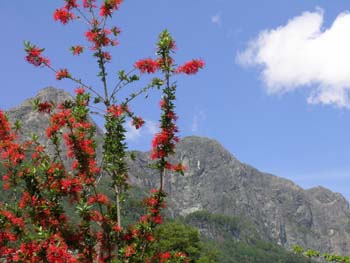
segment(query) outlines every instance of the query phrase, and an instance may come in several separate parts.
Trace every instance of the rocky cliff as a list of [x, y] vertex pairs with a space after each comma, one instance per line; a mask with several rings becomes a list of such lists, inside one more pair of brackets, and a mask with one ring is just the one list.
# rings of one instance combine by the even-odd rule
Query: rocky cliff
[[[172, 216], [187, 215], [197, 211], [205, 210], [215, 214], [249, 219], [255, 225], [261, 239], [274, 241], [288, 248], [295, 244], [327, 252], [334, 252], [342, 254], [348, 254], [350, 250], [350, 213], [349, 204], [340, 194], [334, 193], [322, 187], [305, 190], [288, 180], [269, 174], [263, 173], [248, 165], [241, 163], [216, 141], [208, 138], [196, 137], [186, 137], [178, 143], [175, 159], [182, 162], [188, 167], [184, 176], [170, 174], [166, 175], [166, 190], [169, 195], [169, 210]], [[12, 120], [16, 118], [22, 121], [25, 132], [34, 131], [40, 136], [43, 143], [47, 143], [43, 136], [48, 119], [32, 112], [31, 99], [21, 105], [8, 111], [9, 115]], [[150, 161], [148, 153], [137, 152], [135, 161], [130, 162], [130, 182], [140, 187], [150, 188], [155, 186], [158, 178], [154, 171], [148, 168]], [[46, 88], [36, 96], [45, 100], [60, 101], [71, 97], [70, 95], [61, 90]], [[103, 134], [99, 130], [98, 137]]]
[[[199, 137], [185, 137], [177, 146], [176, 159], [182, 161], [188, 168], [183, 177], [170, 174], [166, 176], [166, 190], [169, 194], [170, 200], [170, 210], [174, 216], [189, 214], [196, 211], [205, 210], [212, 213], [249, 218], [257, 228], [262, 239], [274, 241], [288, 248], [296, 244], [323, 251], [347, 254], [350, 249], [350, 211], [348, 202], [340, 195], [322, 187], [318, 187], [307, 190], [303, 189], [289, 180], [261, 172], [251, 166], [241, 163], [217, 142], [211, 139]], [[134, 184], [151, 187], [156, 180], [156, 176], [145, 167], [149, 161], [147, 153], [139, 153], [136, 161], [131, 167], [131, 179]]]

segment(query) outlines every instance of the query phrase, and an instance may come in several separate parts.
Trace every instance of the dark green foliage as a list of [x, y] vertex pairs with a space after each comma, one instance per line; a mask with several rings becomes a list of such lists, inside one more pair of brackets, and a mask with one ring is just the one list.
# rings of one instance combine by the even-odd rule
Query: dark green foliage
[[192, 225], [204, 230], [211, 239], [216, 239], [220, 240], [227, 239], [234, 239], [249, 243], [259, 239], [259, 235], [254, 224], [250, 222], [250, 220], [244, 217], [231, 217], [219, 214], [213, 214], [207, 211], [198, 211], [188, 215], [184, 218], [184, 222], [188, 224]]
[[158, 226], [155, 233], [155, 237], [157, 241], [152, 248], [156, 251], [175, 251], [184, 252], [188, 255], [191, 260], [190, 263], [217, 263], [217, 255], [218, 253], [206, 244], [201, 241], [199, 231], [195, 228], [184, 224], [179, 221], [170, 221]]
[[258, 232], [255, 230], [254, 225], [245, 218], [233, 217], [222, 215], [212, 214], [206, 211], [198, 211], [186, 216], [183, 220], [188, 224], [195, 225], [208, 235], [204, 238], [207, 245], [218, 252], [217, 258], [219, 263], [276, 263], [300, 263], [315, 262], [302, 256], [297, 255], [274, 243], [259, 239]]
[[315, 262], [302, 256], [296, 255], [275, 244], [269, 242], [263, 241], [258, 241], [254, 244], [249, 244], [242, 242], [230, 240], [226, 240], [219, 243], [211, 241], [212, 246], [218, 249], [219, 253], [219, 263], [242, 263], [246, 262], [253, 263], [300, 263]]

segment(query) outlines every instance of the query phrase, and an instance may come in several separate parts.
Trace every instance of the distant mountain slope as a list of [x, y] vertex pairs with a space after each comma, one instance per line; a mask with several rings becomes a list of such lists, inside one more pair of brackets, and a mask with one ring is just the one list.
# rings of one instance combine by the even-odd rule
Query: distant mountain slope
[[[166, 190], [171, 198], [170, 209], [173, 215], [185, 215], [197, 211], [206, 210], [212, 213], [230, 216], [236, 216], [249, 218], [257, 228], [260, 236], [265, 240], [272, 240], [290, 249], [295, 244], [328, 252], [334, 252], [346, 254], [350, 251], [350, 213], [349, 204], [341, 195], [321, 187], [305, 190], [289, 180], [269, 174], [263, 173], [248, 165], [241, 163], [217, 142], [211, 139], [198, 137], [185, 137], [177, 146], [176, 159], [182, 161], [188, 168], [183, 177], [170, 175], [166, 176]], [[152, 171], [145, 169], [149, 161], [147, 153], [139, 153], [136, 162], [131, 165], [131, 180], [138, 185], [151, 186], [155, 179]]]
[[[348, 202], [340, 195], [321, 187], [305, 190], [288, 180], [269, 174], [263, 173], [248, 165], [241, 163], [216, 141], [212, 139], [192, 136], [182, 139], [178, 145], [176, 154], [174, 158], [188, 166], [184, 176], [175, 176], [170, 174], [166, 176], [166, 190], [169, 194], [169, 211], [172, 216], [185, 216], [197, 211], [206, 211], [231, 217], [247, 218], [255, 227], [258, 235], [261, 239], [275, 242], [289, 249], [295, 244], [320, 250], [324, 252], [333, 252], [343, 254], [348, 254], [350, 250], [350, 211]], [[28, 100], [21, 105], [8, 111], [11, 120], [17, 118], [23, 122], [24, 132], [34, 131], [40, 136], [43, 143], [47, 143], [43, 137], [48, 119], [33, 112], [30, 104], [32, 100]], [[135, 161], [130, 161], [130, 182], [141, 188], [150, 188], [155, 186], [158, 176], [147, 166], [150, 162], [149, 153], [137, 152]], [[69, 94], [63, 91], [52, 88], [46, 88], [37, 95], [45, 100], [58, 101], [71, 98]], [[100, 141], [103, 132], [99, 131], [98, 136]]]

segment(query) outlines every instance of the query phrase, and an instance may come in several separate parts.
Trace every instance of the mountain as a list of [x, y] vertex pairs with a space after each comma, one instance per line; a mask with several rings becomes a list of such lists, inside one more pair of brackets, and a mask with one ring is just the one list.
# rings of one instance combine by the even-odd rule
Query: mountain
[[[346, 255], [350, 249], [350, 213], [349, 204], [341, 194], [334, 193], [322, 187], [318, 187], [307, 190], [303, 189], [289, 180], [259, 171], [251, 166], [241, 163], [216, 141], [211, 139], [193, 136], [182, 139], [178, 145], [175, 158], [187, 165], [187, 170], [183, 177], [170, 174], [166, 176], [165, 182], [166, 190], [169, 194], [169, 201], [170, 210], [173, 216], [181, 215], [185, 216], [197, 211], [208, 211], [213, 214], [219, 214], [231, 217], [245, 218], [253, 223], [258, 231], [258, 235], [264, 240], [274, 241], [287, 248], [291, 248], [294, 244], [327, 252], [334, 252]], [[156, 178], [151, 170], [146, 168], [149, 162], [148, 153], [138, 153], [135, 163], [131, 164], [130, 175], [132, 183], [141, 186], [153, 187]]]
[[[249, 232], [246, 228], [238, 228], [230, 234], [231, 238], [242, 240], [252, 234], [262, 240], [274, 242], [288, 249], [297, 244], [307, 248], [311, 248], [326, 252], [337, 253], [346, 255], [350, 250], [350, 212], [349, 205], [343, 196], [321, 187], [305, 190], [289, 180], [259, 171], [251, 166], [242, 163], [216, 141], [208, 138], [191, 136], [183, 139], [179, 142], [174, 159], [188, 166], [184, 176], [167, 174], [165, 180], [165, 189], [169, 195], [168, 212], [171, 217], [180, 217], [187, 218], [188, 222], [198, 227], [201, 232], [214, 239], [219, 238], [217, 230], [210, 222], [203, 219], [203, 214], [207, 213], [211, 216], [220, 215], [226, 218], [238, 219], [252, 227], [253, 231]], [[46, 116], [40, 116], [32, 111], [31, 103], [34, 99], [29, 99], [19, 106], [8, 111], [11, 120], [18, 119], [22, 121], [24, 133], [35, 131], [45, 145], [49, 142], [44, 139], [45, 130], [48, 120]], [[148, 189], [156, 186], [158, 178], [153, 169], [148, 168], [150, 161], [148, 152], [136, 152], [136, 159], [129, 162], [130, 171], [129, 176], [131, 184], [143, 189]], [[56, 102], [72, 98], [67, 92], [53, 88], [45, 88], [35, 96], [45, 100]], [[99, 129], [97, 136], [99, 142], [103, 133]]]

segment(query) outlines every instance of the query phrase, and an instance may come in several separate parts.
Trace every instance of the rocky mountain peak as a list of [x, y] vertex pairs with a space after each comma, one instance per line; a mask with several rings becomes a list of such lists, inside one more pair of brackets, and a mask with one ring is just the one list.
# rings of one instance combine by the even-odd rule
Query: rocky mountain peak
[[52, 101], [56, 104], [65, 100], [73, 99], [72, 95], [64, 90], [52, 87], [46, 87], [38, 92], [35, 98], [38, 98], [43, 101]]
[[29, 113], [32, 109], [33, 105], [33, 100], [38, 99], [41, 101], [51, 101], [55, 104], [57, 104], [66, 100], [68, 100], [73, 99], [72, 95], [65, 91], [65, 90], [52, 87], [46, 87], [38, 92], [37, 95], [32, 98], [30, 98], [26, 100], [18, 106], [12, 108], [7, 112], [12, 115], [16, 115], [23, 116], [20, 114], [25, 114]]

